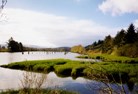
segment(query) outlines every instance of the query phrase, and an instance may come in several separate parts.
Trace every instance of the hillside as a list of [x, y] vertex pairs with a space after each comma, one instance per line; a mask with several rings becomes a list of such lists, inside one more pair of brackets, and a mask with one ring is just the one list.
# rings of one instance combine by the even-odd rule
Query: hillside
[[[78, 51], [74, 50], [77, 49], [78, 46], [77, 46], [72, 47], [71, 51], [74, 52], [78, 52], [93, 53], [99, 53], [110, 54], [114, 55], [123, 56], [131, 57], [133, 58], [138, 57], [138, 31], [133, 24], [130, 24], [130, 25], [127, 30], [121, 29], [123, 30], [118, 31], [118, 32], [115, 37], [109, 36], [111, 35], [106, 36], [104, 40], [100, 40], [96, 41], [92, 44], [85, 47], [84, 46], [85, 50], [84, 48], [83, 51]], [[75, 47], [75, 49], [73, 48]], [[81, 50], [83, 49], [79, 49]]]

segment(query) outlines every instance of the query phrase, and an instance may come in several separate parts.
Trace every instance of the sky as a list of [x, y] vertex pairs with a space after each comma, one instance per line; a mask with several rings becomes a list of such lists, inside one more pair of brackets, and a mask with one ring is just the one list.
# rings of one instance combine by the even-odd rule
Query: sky
[[98, 41], [99, 39], [103, 39], [109, 34], [114, 37], [117, 33], [119, 31], [123, 28], [127, 28], [131, 23], [134, 23], [135, 27], [138, 27], [138, 3], [137, 5], [138, 0], [8, 0], [8, 1], [4, 9], [4, 10], [1, 11], [0, 16], [0, 44], [5, 44], [12, 36], [14, 40], [21, 42], [26, 45], [34, 45], [44, 47], [51, 47], [72, 46], [81, 44], [81, 45], [85, 46], [91, 44], [95, 41]]

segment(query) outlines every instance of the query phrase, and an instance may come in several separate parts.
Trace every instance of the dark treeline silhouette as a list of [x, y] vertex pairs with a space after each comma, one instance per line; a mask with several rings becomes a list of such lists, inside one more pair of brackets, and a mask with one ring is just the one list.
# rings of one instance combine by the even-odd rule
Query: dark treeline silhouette
[[96, 52], [101, 53], [113, 54], [121, 56], [136, 57], [138, 57], [138, 28], [137, 30], [133, 24], [130, 24], [130, 25], [127, 30], [122, 29], [122, 30], [117, 33], [115, 37], [111, 37], [110, 35], [106, 36], [104, 40], [99, 40], [97, 43], [96, 41], [92, 44], [85, 47], [86, 51]]
[[17, 43], [19, 42], [16, 41], [11, 37], [8, 42], [7, 45], [8, 43], [8, 51], [11, 52], [23, 52], [23, 46], [21, 42]]
[[16, 41], [11, 37], [8, 42], [7, 45], [8, 43], [8, 51], [11, 52], [17, 52], [30, 51], [45, 51], [49, 52], [47, 51], [58, 52], [69, 52], [70, 50], [70, 48], [69, 47], [65, 47], [51, 48], [43, 48], [31, 47], [23, 46], [21, 42], [18, 42]]
[[32, 51], [38, 51], [53, 52], [70, 52], [70, 49], [72, 48], [68, 47], [63, 47], [51, 48], [47, 48], [35, 47], [31, 46], [33, 47], [29, 46], [31, 47], [27, 46], [24, 45], [23, 47], [23, 44], [20, 42], [15, 41], [12, 37], [8, 40], [7, 45], [0, 45], [0, 52], [17, 52]]
[[7, 50], [5, 46], [4, 45], [0, 45], [0, 52], [6, 52]]
[[43, 48], [29, 47], [24, 47], [24, 51], [40, 51], [53, 52], [69, 52], [70, 51], [70, 47], [64, 47], [50, 48]]
[[70, 51], [70, 47], [59, 47], [55, 48], [44, 48], [43, 51], [47, 51], [60, 52], [69, 52]]

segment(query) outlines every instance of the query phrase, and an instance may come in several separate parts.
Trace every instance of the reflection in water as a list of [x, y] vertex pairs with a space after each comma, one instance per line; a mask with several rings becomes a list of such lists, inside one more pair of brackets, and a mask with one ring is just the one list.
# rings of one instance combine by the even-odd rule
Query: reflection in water
[[[56, 87], [69, 90], [78, 91], [82, 94], [94, 94], [98, 93], [98, 91], [94, 89], [95, 87], [95, 83], [98, 86], [102, 86], [102, 84], [100, 82], [94, 81], [86, 81], [86, 79], [80, 77], [75, 79], [75, 80], [71, 77], [67, 77], [63, 78], [57, 77], [57, 75], [53, 72], [52, 72], [47, 75], [47, 78], [45, 83], [44, 83], [42, 87], [45, 88], [54, 88]], [[30, 52], [30, 54], [27, 53], [29, 52], [24, 52], [24, 54], [20, 53], [0, 53], [0, 65], [5, 64], [7, 64], [13, 62], [29, 60], [36, 60], [45, 59], [62, 58], [69, 59], [78, 60], [78, 59], [74, 57], [78, 56], [78, 54], [70, 53], [66, 54], [61, 52], [61, 53], [43, 52]], [[0, 68], [0, 90], [9, 89], [16, 89], [20, 88], [19, 86], [20, 82], [20, 78], [21, 80], [23, 77], [23, 71]], [[138, 86], [131, 82], [129, 82], [127, 88], [127, 85], [125, 85], [126, 88], [129, 93], [128, 88], [129, 88], [131, 90], [136, 89]], [[94, 88], [92, 89], [94, 90], [89, 90], [89, 88], [87, 88], [88, 83], [86, 82], [89, 82], [91, 84], [91, 88]], [[34, 74], [38, 74], [40, 73], [36, 73]], [[114, 84], [113, 87], [115, 86]]]
[[[5, 64], [7, 64], [13, 62], [29, 60], [33, 60], [46, 59], [61, 58], [70, 59], [76, 59], [75, 57], [79, 54], [69, 53], [65, 55], [63, 54], [65, 53], [55, 53], [47, 52], [49, 53], [39, 52], [31, 52], [29, 55], [28, 52], [24, 52], [24, 54], [20, 53], [0, 53], [0, 65]], [[14, 70], [8, 69], [0, 68], [0, 90], [9, 89], [16, 89], [20, 88], [19, 86], [20, 82], [20, 78], [21, 80], [23, 76], [23, 71], [18, 70]], [[75, 84], [76, 85], [85, 81], [85, 79], [81, 80], [83, 81], [75, 80], [74, 80], [70, 77], [65, 78], [61, 78], [57, 77], [54, 73], [49, 73], [47, 76], [47, 80], [46, 82], [43, 86], [43, 88], [49, 87], [52, 88], [56, 87], [65, 88], [67, 84], [67, 86], [72, 86], [72, 84]], [[75, 89], [70, 87], [70, 90]], [[82, 89], [84, 88], [82, 87], [81, 87]]]
[[64, 52], [56, 52], [58, 53], [47, 52], [47, 54], [44, 53], [46, 52], [29, 52], [29, 55], [28, 52], [24, 52], [24, 54], [23, 54], [19, 52], [17, 53], [0, 53], [0, 65], [4, 64], [8, 64], [8, 63], [20, 61], [31, 60], [36, 60], [47, 59], [62, 58], [69, 59], [78, 60], [80, 59], [74, 58], [80, 54], [71, 53], [67, 53], [69, 54], [64, 55]]
[[126, 83], [128, 84], [127, 85], [130, 91], [133, 91], [134, 87], [134, 82], [130, 81]]
[[0, 68], [0, 90], [7, 89], [12, 89], [17, 88], [18, 89], [19, 88], [18, 85], [20, 81], [19, 82], [19, 77], [23, 76], [22, 75], [22, 72], [21, 71], [13, 70], [8, 69]]
[[[52, 73], [47, 74], [46, 80], [43, 85], [42, 88], [58, 88], [71, 90], [76, 91], [82, 92], [80, 93], [84, 94], [84, 92], [87, 92], [87, 94], [91, 94], [91, 93], [86, 87], [85, 89], [86, 81], [84, 78], [78, 78], [75, 80], [74, 80], [70, 77], [65, 78], [61, 78], [57, 77], [55, 73], [54, 72], [50, 72]], [[0, 74], [0, 90], [11, 89], [18, 89], [22, 87], [21, 85], [21, 81], [20, 80], [24, 78], [23, 73], [24, 75], [24, 71], [17, 70], [13, 70], [9, 69], [0, 68], [1, 73]], [[32, 73], [35, 74], [40, 75], [40, 73]]]
[[28, 92], [29, 90], [26, 89], [34, 88], [36, 89], [32, 91], [35, 91], [35, 94], [37, 91], [37, 94], [41, 93], [40, 92], [40, 88], [41, 90], [42, 86], [46, 80], [47, 74], [41, 73], [37, 74], [39, 73], [35, 73], [26, 71], [21, 75], [23, 75], [22, 79], [20, 81], [21, 85], [20, 83], [22, 89], [24, 90], [21, 90], [25, 93], [23, 94], [30, 93], [25, 91], [27, 90]]

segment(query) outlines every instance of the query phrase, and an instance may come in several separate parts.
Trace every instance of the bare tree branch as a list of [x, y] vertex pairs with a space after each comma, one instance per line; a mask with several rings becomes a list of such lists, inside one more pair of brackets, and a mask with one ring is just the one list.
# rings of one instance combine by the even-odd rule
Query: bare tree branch
[[7, 0], [2, 0], [2, 2], [0, 8], [0, 14], [7, 3]]
[[[90, 74], [87, 75], [88, 77], [94, 80], [101, 82], [104, 86], [105, 87], [99, 87], [100, 89], [98, 90], [102, 93], [111, 94], [119, 94], [117, 93], [122, 94], [126, 94], [126, 93], [125, 89], [123, 85], [122, 76], [120, 72], [120, 70], [118, 74], [119, 74], [119, 78], [120, 82], [118, 83], [115, 78], [114, 75], [109, 72], [107, 72], [107, 71], [104, 67], [100, 66], [98, 67], [100, 68], [96, 69], [92, 67], [89, 66], [89, 67], [91, 70]], [[118, 88], [118, 90], [120, 86], [122, 88], [118, 91], [114, 90], [114, 89], [111, 85], [111, 84], [115, 84]], [[116, 66], [116, 69], [119, 70], [119, 69], [114, 63], [114, 66]], [[94, 70], [97, 74], [93, 74]], [[89, 87], [92, 89], [90, 85]]]

